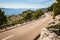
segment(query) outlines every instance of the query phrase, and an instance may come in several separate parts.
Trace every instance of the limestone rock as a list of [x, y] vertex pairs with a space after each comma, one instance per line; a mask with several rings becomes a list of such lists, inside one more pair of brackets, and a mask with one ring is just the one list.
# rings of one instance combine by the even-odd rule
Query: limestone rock
[[41, 35], [39, 39], [40, 40], [60, 40], [60, 38], [58, 38], [58, 36], [53, 32], [52, 32], [45, 28], [44, 27], [41, 31]]

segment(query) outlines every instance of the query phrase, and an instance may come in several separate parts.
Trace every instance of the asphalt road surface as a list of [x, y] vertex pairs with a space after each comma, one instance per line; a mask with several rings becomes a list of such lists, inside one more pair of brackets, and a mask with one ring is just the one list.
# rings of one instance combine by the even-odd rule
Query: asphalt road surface
[[0, 40], [34, 40], [35, 37], [36, 39], [37, 35], [39, 35], [41, 30], [43, 27], [47, 27], [49, 22], [52, 20], [51, 16], [47, 14], [44, 14], [47, 16], [43, 18], [35, 21], [35, 22], [30, 23], [25, 25], [11, 30], [4, 32], [0, 33]]

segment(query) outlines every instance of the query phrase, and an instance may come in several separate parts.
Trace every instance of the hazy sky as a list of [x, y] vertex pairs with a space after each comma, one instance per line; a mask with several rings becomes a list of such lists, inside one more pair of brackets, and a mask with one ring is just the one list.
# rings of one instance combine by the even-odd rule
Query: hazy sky
[[0, 0], [0, 7], [7, 8], [45, 8], [49, 6], [56, 1], [54, 0]]

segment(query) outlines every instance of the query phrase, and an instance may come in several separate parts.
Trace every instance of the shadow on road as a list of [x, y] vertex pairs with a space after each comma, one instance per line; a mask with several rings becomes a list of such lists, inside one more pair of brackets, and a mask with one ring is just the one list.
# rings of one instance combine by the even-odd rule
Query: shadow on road
[[40, 38], [40, 33], [39, 35], [33, 40], [38, 40], [39, 36]]

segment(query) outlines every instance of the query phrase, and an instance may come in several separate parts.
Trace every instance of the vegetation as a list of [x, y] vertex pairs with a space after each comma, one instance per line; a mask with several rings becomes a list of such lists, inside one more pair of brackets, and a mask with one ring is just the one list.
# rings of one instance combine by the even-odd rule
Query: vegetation
[[57, 2], [53, 3], [50, 7], [47, 8], [47, 12], [52, 11], [53, 11], [53, 8], [56, 3]]
[[6, 15], [3, 13], [5, 13], [1, 8], [0, 11], [0, 25], [2, 25], [6, 23], [7, 21]]
[[[51, 5], [47, 10], [48, 11], [52, 11], [53, 13], [52, 12], [53, 16], [53, 19], [55, 19], [55, 16], [60, 15], [60, 0], [56, 0], [56, 2]], [[50, 29], [49, 28], [59, 29], [60, 31], [60, 22], [59, 24], [53, 25], [49, 27], [46, 28]]]
[[36, 11], [35, 12], [33, 15], [33, 19], [37, 19], [38, 18], [42, 15], [44, 15], [43, 11], [41, 11], [40, 9]]
[[[12, 15], [8, 16], [9, 15], [5, 16], [4, 13], [4, 11], [0, 10], [0, 12], [1, 20], [0, 19], [1, 23], [0, 24], [3, 25], [3, 26], [1, 26], [2, 28], [5, 27], [6, 30], [6, 26], [12, 26], [16, 24], [19, 24], [20, 22], [20, 24], [25, 22], [30, 21], [37, 19], [41, 16], [45, 14], [44, 13], [43, 11], [39, 9], [39, 10], [34, 11], [30, 10], [27, 10], [23, 12], [20, 14], [16, 15]], [[1, 21], [2, 19], [4, 21]], [[4, 24], [5, 23], [5, 25], [2, 24]], [[6, 23], [7, 22], [7, 25]]]
[[33, 12], [31, 10], [27, 10], [25, 13], [25, 16], [22, 18], [26, 21], [31, 21], [32, 20], [32, 16]]
[[[23, 23], [28, 21], [31, 21], [38, 18], [44, 14], [43, 11], [40, 10], [32, 11], [32, 10], [27, 10], [21, 13], [23, 13], [16, 16], [13, 16], [8, 19], [11, 20], [11, 22], [15, 22], [16, 23], [17, 22], [17, 23]], [[10, 22], [10, 21], [9, 22]]]
[[[5, 13], [0, 7], [0, 25], [3, 25], [7, 23], [7, 18], [5, 14], [3, 13]], [[0, 28], [4, 28], [2, 27], [0, 26]]]
[[46, 10], [48, 11], [52, 11], [53, 12], [53, 16], [59, 15], [60, 13], [60, 0], [55, 0], [58, 1], [54, 3]]
[[60, 22], [59, 24], [53, 25], [51, 25], [50, 27], [46, 27], [49, 29], [52, 28], [56, 29], [60, 29]]

